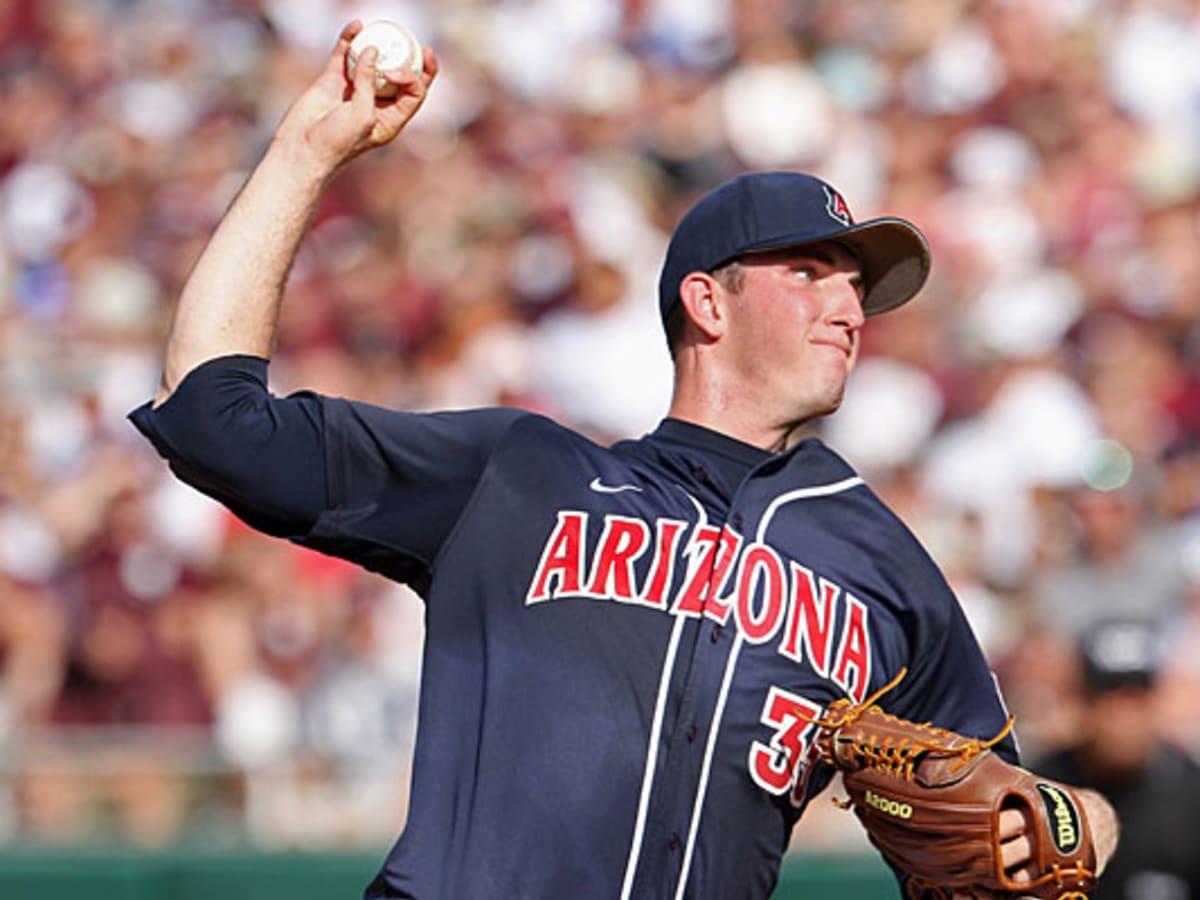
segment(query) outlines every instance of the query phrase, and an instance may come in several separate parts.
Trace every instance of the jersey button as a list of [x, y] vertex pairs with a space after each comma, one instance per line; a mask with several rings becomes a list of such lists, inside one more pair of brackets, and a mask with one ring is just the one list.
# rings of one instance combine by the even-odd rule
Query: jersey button
[[680, 837], [677, 833], [672, 833], [668, 842], [668, 847], [670, 851], [674, 852], [679, 850], [682, 844]]
[[741, 513], [736, 513], [732, 518], [732, 525], [740, 531], [743, 527], [744, 523], [744, 519]]
[[693, 722], [688, 729], [686, 737], [688, 742], [694, 742], [698, 735], [698, 726]]
[[719, 643], [724, 627], [718, 624], [713, 627], [710, 633], [710, 639], [713, 644]]

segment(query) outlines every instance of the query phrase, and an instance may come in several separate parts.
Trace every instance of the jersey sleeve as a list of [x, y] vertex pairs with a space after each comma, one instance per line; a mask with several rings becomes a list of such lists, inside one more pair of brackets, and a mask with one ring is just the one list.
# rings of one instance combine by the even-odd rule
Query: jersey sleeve
[[[902, 523], [895, 521], [900, 536], [891, 542], [889, 569], [897, 598], [895, 610], [907, 644], [906, 676], [880, 703], [891, 713], [913, 721], [924, 722], [986, 740], [1001, 732], [1009, 717], [996, 680], [956, 595], [931, 557]], [[1011, 734], [995, 746], [995, 751], [1008, 762], [1019, 763], [1016, 741]]]
[[496, 444], [513, 421], [527, 413], [506, 408], [427, 414], [401, 412], [306, 391], [280, 398], [268, 392], [266, 359], [237, 355], [206, 362], [188, 374], [173, 395], [157, 409], [147, 404], [131, 412], [130, 419], [165, 459], [178, 477], [221, 502], [254, 528], [355, 562], [399, 580], [421, 584], [444, 541], [464, 511]]

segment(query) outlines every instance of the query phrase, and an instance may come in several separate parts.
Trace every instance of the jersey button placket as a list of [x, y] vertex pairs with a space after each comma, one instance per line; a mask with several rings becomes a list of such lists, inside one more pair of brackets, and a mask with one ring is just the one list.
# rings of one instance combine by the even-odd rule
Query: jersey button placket
[[[675, 727], [666, 730], [667, 752], [652, 803], [659, 815], [651, 814], [651, 829], [658, 830], [658, 846], [667, 850], [656, 873], [648, 860], [640, 869], [633, 888], [633, 896], [645, 896], [649, 885], [656, 884], [652, 890], [665, 891], [668, 896], [677, 890], [679, 877], [687, 878], [689, 873], [680, 871], [685, 847], [684, 834], [689, 834], [701, 783], [704, 778], [704, 759], [708, 743], [709, 729], [720, 725], [708, 717], [716, 712], [728, 654], [728, 643], [720, 640], [726, 629], [707, 615], [701, 614], [693, 626], [697, 629], [688, 643], [694, 664], [685, 669], [680, 703], [674, 717]], [[705, 592], [706, 599], [721, 586], [711, 582], [712, 570], [706, 574], [710, 580]], [[706, 629], [709, 633], [709, 641], [702, 638]]]

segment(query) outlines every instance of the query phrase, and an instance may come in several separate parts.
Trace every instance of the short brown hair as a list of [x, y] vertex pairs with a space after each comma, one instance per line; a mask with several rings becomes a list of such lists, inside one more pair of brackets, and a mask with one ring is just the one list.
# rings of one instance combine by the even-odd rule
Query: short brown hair
[[[682, 303], [676, 303], [668, 314], [664, 323], [670, 355], [674, 359], [678, 348], [682, 340], [686, 316]], [[739, 260], [735, 259], [710, 273], [728, 292], [736, 294], [742, 290], [745, 278], [745, 270]]]

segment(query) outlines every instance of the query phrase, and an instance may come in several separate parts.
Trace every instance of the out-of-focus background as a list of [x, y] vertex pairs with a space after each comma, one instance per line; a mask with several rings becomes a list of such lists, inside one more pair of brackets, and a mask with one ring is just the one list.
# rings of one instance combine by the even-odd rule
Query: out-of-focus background
[[[858, 219], [889, 212], [918, 222], [934, 246], [934, 274], [917, 303], [873, 321], [843, 410], [820, 428], [916, 530], [952, 581], [1003, 684], [1029, 760], [1057, 750], [1088, 725], [1077, 646], [1093, 624], [1116, 616], [1148, 620], [1161, 633], [1142, 725], [1190, 753], [1200, 748], [1200, 251], [1200, 3], [1165, 0], [541, 0], [365, 2], [303, 0], [0, 0], [0, 858], [85, 871], [89, 884], [120, 860], [230, 854], [347, 854], [350, 885], [359, 888], [404, 820], [421, 632], [421, 601], [384, 580], [251, 532], [175, 479], [123, 417], [154, 392], [172, 302], [205, 239], [348, 18], [394, 17], [437, 48], [443, 71], [423, 111], [392, 149], [356, 161], [329, 190], [293, 274], [272, 376], [278, 392], [308, 387], [410, 409], [512, 403], [540, 410], [607, 440], [648, 431], [666, 406], [670, 369], [654, 303], [657, 268], [672, 223], [698, 193], [744, 168], [803, 167], [838, 184]], [[792, 872], [812, 853], [865, 853], [855, 820], [820, 801], [796, 834]]]

